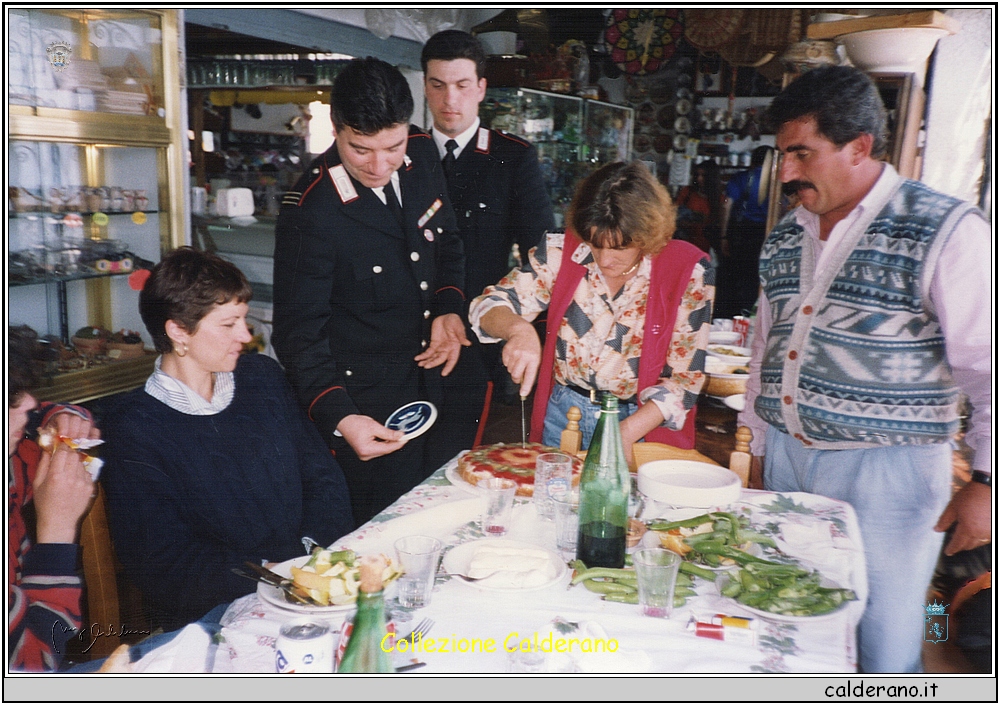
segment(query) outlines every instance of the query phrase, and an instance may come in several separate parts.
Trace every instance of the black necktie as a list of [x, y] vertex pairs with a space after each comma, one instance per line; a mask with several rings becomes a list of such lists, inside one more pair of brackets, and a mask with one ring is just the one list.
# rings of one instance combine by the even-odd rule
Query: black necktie
[[458, 146], [456, 141], [450, 138], [445, 144], [446, 154], [442, 161], [443, 168], [446, 178], [449, 182], [452, 178], [456, 158], [454, 153]]
[[395, 190], [391, 182], [383, 188], [383, 192], [386, 198], [386, 204], [394, 216], [401, 226], [403, 225], [403, 214], [401, 206], [395, 192]]

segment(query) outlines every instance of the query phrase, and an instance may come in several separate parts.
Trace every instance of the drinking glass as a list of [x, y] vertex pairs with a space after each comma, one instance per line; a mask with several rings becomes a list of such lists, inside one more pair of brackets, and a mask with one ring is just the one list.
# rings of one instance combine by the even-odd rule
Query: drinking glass
[[417, 535], [399, 539], [393, 544], [401, 567], [405, 573], [398, 579], [398, 589], [397, 598], [401, 606], [408, 608], [420, 608], [429, 604], [439, 559], [443, 546], [441, 541], [433, 537]]
[[499, 537], [505, 535], [510, 528], [514, 496], [516, 491], [516, 484], [513, 480], [497, 478], [487, 478], [479, 481], [478, 486], [483, 492], [484, 500], [483, 511], [481, 517], [481, 526], [483, 533], [489, 536]]
[[572, 460], [570, 456], [560, 453], [544, 453], [539, 455], [536, 461], [533, 495], [534, 504], [540, 517], [547, 519], [552, 519], [554, 515], [551, 499], [553, 495], [566, 492], [571, 485], [572, 469]]
[[553, 505], [556, 528], [556, 541], [557, 549], [562, 552], [575, 553], [578, 539], [578, 522], [579, 494], [578, 490], [575, 489], [554, 495], [551, 499]]
[[635, 568], [638, 585], [639, 604], [642, 613], [648, 616], [668, 619], [672, 611], [676, 581], [682, 556], [661, 548], [644, 548], [633, 553], [633, 564]]

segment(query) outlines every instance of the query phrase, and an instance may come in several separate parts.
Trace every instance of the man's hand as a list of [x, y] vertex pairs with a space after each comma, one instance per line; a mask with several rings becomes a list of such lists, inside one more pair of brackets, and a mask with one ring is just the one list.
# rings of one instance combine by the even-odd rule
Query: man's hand
[[761, 490], [765, 489], [763, 480], [764, 456], [752, 456], [749, 471], [748, 488]]
[[969, 482], [953, 496], [934, 528], [937, 532], [942, 532], [954, 525], [952, 536], [943, 552], [949, 556], [961, 551], [974, 549], [991, 541], [991, 487], [977, 482]]
[[77, 525], [87, 510], [95, 493], [95, 485], [90, 475], [84, 467], [79, 453], [61, 445], [54, 453], [42, 453], [33, 484], [34, 502], [36, 513], [37, 543], [74, 543], [76, 539]]
[[446, 376], [451, 372], [457, 363], [463, 346], [470, 346], [471, 342], [467, 337], [464, 324], [458, 315], [453, 313], [436, 317], [432, 322], [430, 343], [427, 349], [418, 355], [414, 359], [421, 368], [429, 369], [444, 364], [441, 375]]
[[344, 417], [338, 425], [337, 429], [363, 462], [371, 459], [389, 454], [403, 447], [407, 441], [402, 439], [405, 434], [401, 431], [389, 429], [368, 416], [353, 414]]

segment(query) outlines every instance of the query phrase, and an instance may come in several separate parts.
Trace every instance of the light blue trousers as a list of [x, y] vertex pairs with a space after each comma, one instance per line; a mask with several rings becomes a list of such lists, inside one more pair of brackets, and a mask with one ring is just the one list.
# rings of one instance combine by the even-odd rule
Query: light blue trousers
[[[561, 435], [567, 424], [566, 414], [571, 406], [577, 406], [581, 411], [580, 429], [582, 433], [582, 449], [588, 449], [594, 432], [601, 407], [590, 403], [590, 399], [560, 384], [554, 384], [546, 410], [544, 422], [542, 444], [559, 447]], [[626, 403], [619, 400], [619, 420], [621, 421], [637, 411], [638, 405], [634, 403]]]
[[952, 446], [948, 444], [885, 447], [859, 450], [812, 450], [789, 435], [769, 426], [767, 434], [764, 479], [766, 489], [776, 491], [804, 491], [845, 501], [855, 509], [864, 543], [869, 587], [868, 601], [859, 628], [859, 666], [862, 673], [921, 672], [926, 595], [939, 555], [944, 534], [932, 530], [951, 497]]

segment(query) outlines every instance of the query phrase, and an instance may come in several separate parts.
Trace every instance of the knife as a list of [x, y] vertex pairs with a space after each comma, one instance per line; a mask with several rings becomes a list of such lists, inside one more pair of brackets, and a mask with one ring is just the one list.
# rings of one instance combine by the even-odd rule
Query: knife
[[416, 662], [394, 668], [397, 673], [406, 672], [420, 668], [426, 666], [426, 662]]
[[521, 426], [522, 444], [522, 448], [526, 447], [527, 437], [526, 415], [525, 410], [525, 403], [526, 399], [525, 395], [520, 397], [521, 407]]
[[233, 573], [256, 580], [280, 589], [293, 601], [302, 604], [313, 606], [325, 606], [315, 600], [306, 592], [294, 586], [293, 581], [278, 574], [260, 565], [247, 560], [244, 564], [245, 568], [232, 568]]

